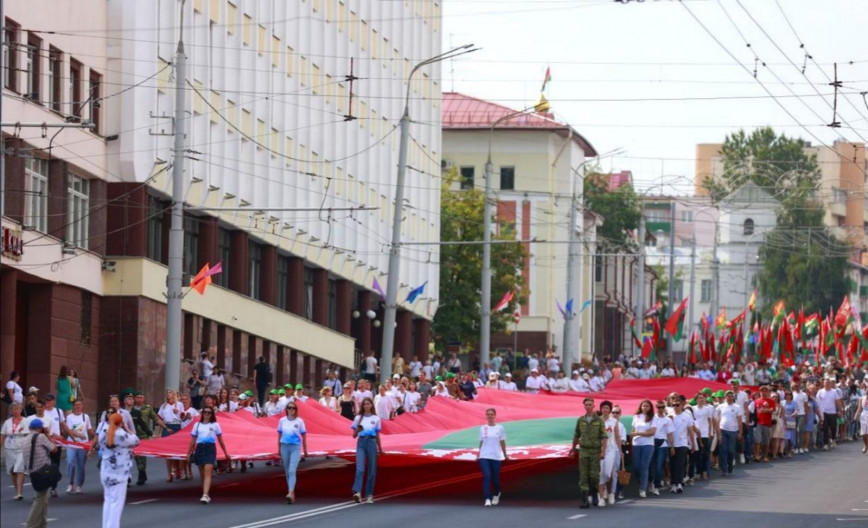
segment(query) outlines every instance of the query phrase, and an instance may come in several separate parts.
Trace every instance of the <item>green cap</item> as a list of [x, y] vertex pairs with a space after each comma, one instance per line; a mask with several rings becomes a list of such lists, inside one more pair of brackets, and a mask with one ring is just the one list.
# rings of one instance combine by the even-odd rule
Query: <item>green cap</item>
[[134, 396], [143, 396], [144, 394], [144, 392], [139, 390], [134, 392]]
[[291, 388], [293, 387], [291, 383], [288, 383], [284, 385], [284, 389], [285, 388], [293, 389]]
[[711, 389], [707, 387], [704, 387], [701, 392], [707, 395], [711, 395], [713, 394]]
[[283, 389], [279, 389], [278, 391], [278, 395], [285, 395], [285, 390]]
[[253, 395], [253, 394], [252, 390], [247, 390], [243, 393], [249, 397], [252, 397]]
[[278, 395], [279, 393], [278, 389], [272, 389], [270, 392], [271, 395]]
[[296, 390], [303, 390], [304, 388], [305, 387], [301, 384], [296, 384], [295, 387]]
[[123, 399], [127, 396], [134, 396], [136, 392], [134, 388], [129, 387], [124, 389], [120, 392], [120, 395]]
[[723, 390], [719, 390], [714, 393], [714, 395], [715, 397], [722, 398], [725, 396], [725, 392]]
[[441, 381], [443, 380], [442, 376], [439, 376], [439, 375], [435, 377], [435, 381]]
[[454, 378], [457, 376], [454, 373], [450, 372], [446, 374], [447, 379], [448, 378]]

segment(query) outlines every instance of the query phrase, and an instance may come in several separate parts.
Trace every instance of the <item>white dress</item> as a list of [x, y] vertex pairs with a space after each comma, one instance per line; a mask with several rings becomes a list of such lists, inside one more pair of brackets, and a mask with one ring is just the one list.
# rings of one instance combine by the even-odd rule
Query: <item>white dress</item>
[[100, 479], [104, 489], [104, 499], [102, 521], [102, 528], [119, 528], [127, 491], [127, 484], [134, 458], [133, 448], [139, 444], [139, 438], [118, 427], [115, 433], [114, 448], [106, 445], [107, 440], [108, 426], [99, 435], [98, 439], [102, 461], [100, 468]]

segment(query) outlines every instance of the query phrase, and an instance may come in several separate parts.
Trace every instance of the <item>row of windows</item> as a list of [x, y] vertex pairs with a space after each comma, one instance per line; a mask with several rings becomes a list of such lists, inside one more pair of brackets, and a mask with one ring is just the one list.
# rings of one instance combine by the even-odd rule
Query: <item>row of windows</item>
[[[7, 18], [3, 38], [3, 86], [57, 113], [82, 119], [84, 106], [88, 107], [88, 117], [95, 125], [94, 132], [99, 133], [100, 128], [100, 104], [102, 76], [94, 70], [89, 70], [85, 86], [85, 68], [82, 63], [71, 57], [65, 62], [65, 53], [53, 46], [44, 47], [42, 40], [33, 32], [28, 32], [26, 41], [22, 41], [20, 25]], [[20, 74], [23, 70], [25, 85], [20, 86]], [[47, 64], [47, 75], [43, 75], [43, 64]], [[23, 55], [23, 69], [19, 62]], [[87, 92], [86, 99], [84, 95], [85, 87]]]
[[[515, 168], [511, 166], [500, 166], [500, 190], [515, 190]], [[475, 185], [475, 167], [471, 166], [462, 166], [459, 171], [460, 173], [460, 188], [463, 190], [473, 189]]]
[[[29, 228], [44, 232], [48, 232], [48, 181], [49, 165], [47, 160], [33, 157], [25, 160], [25, 203], [23, 224]], [[89, 241], [89, 233], [90, 181], [69, 171], [67, 178], [66, 244], [87, 249]]]

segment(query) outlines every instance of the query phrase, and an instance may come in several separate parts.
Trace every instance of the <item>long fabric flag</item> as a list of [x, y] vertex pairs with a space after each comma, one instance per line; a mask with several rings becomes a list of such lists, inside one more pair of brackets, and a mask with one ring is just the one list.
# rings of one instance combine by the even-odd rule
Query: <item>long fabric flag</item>
[[551, 81], [551, 78], [550, 67], [547, 67], [545, 74], [544, 80], [541, 87], [541, 93], [545, 91], [549, 82]]
[[498, 303], [493, 307], [492, 311], [496, 312], [503, 310], [508, 307], [509, 302], [514, 298], [514, 291], [511, 290], [506, 292]]
[[591, 306], [593, 301], [592, 299], [587, 299], [583, 304], [580, 310], [580, 313], [584, 312], [585, 309]]
[[559, 300], [556, 299], [556, 305], [558, 310], [564, 318], [565, 316], [566, 318], [566, 311], [562, 305], [560, 304]]
[[373, 279], [373, 283], [372, 288], [382, 296], [385, 300], [386, 296], [385, 292], [375, 276]]
[[666, 332], [672, 337], [675, 342], [679, 342], [682, 337], [684, 317], [685, 318], [684, 310], [689, 298], [682, 299], [682, 301], [666, 322], [665, 327]]
[[212, 269], [207, 262], [191, 280], [190, 287], [195, 290], [201, 295], [203, 295], [207, 286], [212, 283], [212, 276], [219, 273], [222, 273], [222, 261], [219, 261]]
[[407, 303], [412, 303], [423, 293], [428, 281], [426, 281], [416, 288], [410, 291], [407, 298]]

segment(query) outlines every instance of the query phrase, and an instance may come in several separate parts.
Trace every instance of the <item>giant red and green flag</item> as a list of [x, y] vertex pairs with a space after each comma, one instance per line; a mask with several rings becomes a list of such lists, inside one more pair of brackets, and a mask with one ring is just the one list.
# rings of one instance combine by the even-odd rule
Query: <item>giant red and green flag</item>
[[684, 323], [685, 313], [684, 311], [689, 298], [684, 298], [667, 321], [665, 327], [666, 332], [671, 336], [675, 342], [679, 342], [682, 337]]

